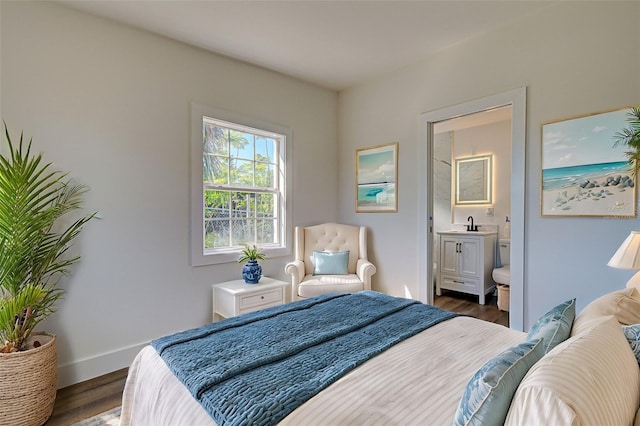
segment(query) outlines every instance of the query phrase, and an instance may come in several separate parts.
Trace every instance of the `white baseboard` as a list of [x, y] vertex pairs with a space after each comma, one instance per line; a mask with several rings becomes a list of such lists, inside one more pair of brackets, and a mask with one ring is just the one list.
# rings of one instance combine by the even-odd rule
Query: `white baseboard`
[[58, 366], [58, 372], [57, 385], [58, 389], [100, 376], [118, 370], [129, 367], [137, 354], [149, 342], [145, 342], [127, 347], [114, 351], [101, 354]]

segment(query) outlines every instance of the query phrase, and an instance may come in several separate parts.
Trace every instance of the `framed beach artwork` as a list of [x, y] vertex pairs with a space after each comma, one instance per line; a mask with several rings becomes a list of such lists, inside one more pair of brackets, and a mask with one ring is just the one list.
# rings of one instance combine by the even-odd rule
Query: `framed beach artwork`
[[626, 145], [616, 144], [616, 134], [629, 126], [627, 119], [631, 107], [542, 123], [541, 194], [541, 215], [552, 217], [603, 217], [632, 218], [636, 217], [636, 177], [625, 153], [629, 149]]
[[397, 184], [398, 142], [366, 148], [356, 149], [356, 212], [397, 212]]

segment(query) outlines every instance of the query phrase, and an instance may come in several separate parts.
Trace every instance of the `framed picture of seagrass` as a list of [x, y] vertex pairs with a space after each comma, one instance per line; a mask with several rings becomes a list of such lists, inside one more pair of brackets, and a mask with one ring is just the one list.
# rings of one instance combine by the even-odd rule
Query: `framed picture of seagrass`
[[621, 138], [628, 131], [633, 114], [633, 106], [619, 109], [545, 122], [541, 126], [541, 215], [548, 217], [600, 217], [633, 218], [637, 216], [636, 200], [637, 188], [637, 178], [634, 172], [636, 164], [628, 159], [629, 148]]

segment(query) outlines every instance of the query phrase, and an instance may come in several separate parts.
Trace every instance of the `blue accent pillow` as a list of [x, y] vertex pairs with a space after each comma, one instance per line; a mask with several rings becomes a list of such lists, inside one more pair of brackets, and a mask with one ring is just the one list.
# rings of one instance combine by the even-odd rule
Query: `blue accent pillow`
[[623, 332], [629, 343], [640, 366], [640, 324], [633, 325], [623, 326]]
[[325, 252], [313, 251], [313, 262], [314, 268], [313, 275], [344, 275], [348, 274], [349, 251], [337, 252]]
[[453, 424], [457, 426], [475, 425], [480, 426], [504, 424], [513, 397], [521, 381], [529, 370], [544, 354], [542, 339], [528, 341], [509, 348], [487, 362], [476, 372], [467, 385], [455, 415]]
[[542, 316], [538, 320], [533, 326], [528, 333], [527, 340], [533, 340], [542, 338], [544, 341], [544, 350], [545, 354], [569, 337], [575, 316], [575, 299], [572, 299], [556, 306]]

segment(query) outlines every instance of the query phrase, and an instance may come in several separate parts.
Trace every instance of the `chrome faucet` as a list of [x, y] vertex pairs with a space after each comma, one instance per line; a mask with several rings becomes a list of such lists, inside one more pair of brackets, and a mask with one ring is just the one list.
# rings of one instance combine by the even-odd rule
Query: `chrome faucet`
[[478, 232], [478, 226], [476, 225], [474, 225], [474, 220], [472, 216], [469, 216], [467, 220], [471, 222], [470, 225], [466, 225], [467, 231], [472, 232]]

